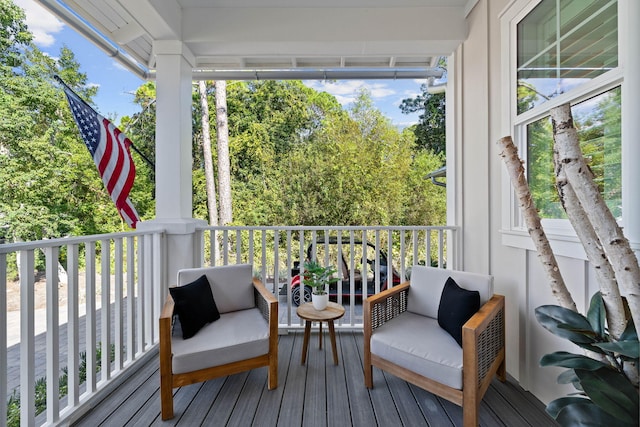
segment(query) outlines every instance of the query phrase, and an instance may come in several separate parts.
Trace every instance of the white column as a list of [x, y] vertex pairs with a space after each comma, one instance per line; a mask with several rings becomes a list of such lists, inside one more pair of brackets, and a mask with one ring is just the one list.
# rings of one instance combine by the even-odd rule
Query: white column
[[192, 215], [192, 113], [192, 72], [193, 56], [180, 41], [158, 41], [153, 44], [156, 55], [156, 87], [157, 93], [156, 120], [156, 219], [190, 219]]
[[197, 225], [206, 225], [205, 221], [192, 219], [192, 68], [195, 62], [193, 55], [182, 42], [174, 40], [154, 41], [153, 49], [156, 56], [156, 89], [157, 93], [156, 112], [156, 167], [155, 171], [156, 187], [156, 219], [139, 223], [138, 230], [164, 229], [166, 233], [166, 258], [159, 278], [155, 273], [153, 280], [155, 289], [164, 289], [163, 283], [174, 284], [178, 269], [200, 266], [200, 248], [195, 231]]

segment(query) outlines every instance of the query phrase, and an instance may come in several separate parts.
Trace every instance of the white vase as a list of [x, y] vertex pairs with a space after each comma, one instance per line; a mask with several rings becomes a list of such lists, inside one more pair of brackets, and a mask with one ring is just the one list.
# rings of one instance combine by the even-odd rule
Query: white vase
[[312, 294], [312, 303], [315, 309], [319, 311], [323, 310], [327, 307], [329, 296], [326, 292], [325, 294], [320, 295], [316, 294]]

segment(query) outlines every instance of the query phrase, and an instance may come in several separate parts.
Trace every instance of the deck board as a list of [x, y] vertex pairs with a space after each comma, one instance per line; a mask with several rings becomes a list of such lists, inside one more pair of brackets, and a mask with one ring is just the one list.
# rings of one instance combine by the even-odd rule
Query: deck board
[[353, 426], [368, 426], [379, 425], [376, 420], [374, 410], [369, 391], [364, 385], [364, 380], [361, 355], [357, 351], [357, 341], [362, 341], [362, 334], [351, 334], [341, 333], [340, 338], [342, 353], [342, 357], [340, 361], [344, 366], [346, 374], [346, 384], [351, 414], [351, 422]]
[[[303, 335], [299, 330], [279, 337], [279, 360], [278, 389], [267, 390], [267, 368], [261, 369], [174, 389], [174, 419], [167, 421], [160, 420], [159, 377], [157, 358], [152, 360], [138, 369], [115, 391], [97, 405], [73, 426], [191, 426], [195, 425], [238, 426], [379, 426], [400, 425], [423, 426], [462, 426], [462, 411], [458, 406], [374, 368], [374, 388], [369, 390], [364, 387], [361, 332], [339, 331], [337, 335], [339, 365], [333, 365], [330, 342], [327, 335], [322, 350], [318, 349], [318, 336], [315, 332], [311, 337], [306, 366], [300, 363]], [[544, 411], [544, 406], [532, 395], [523, 390], [512, 379], [505, 383], [493, 382], [481, 404], [480, 415], [480, 427], [506, 426], [553, 426], [554, 423]]]

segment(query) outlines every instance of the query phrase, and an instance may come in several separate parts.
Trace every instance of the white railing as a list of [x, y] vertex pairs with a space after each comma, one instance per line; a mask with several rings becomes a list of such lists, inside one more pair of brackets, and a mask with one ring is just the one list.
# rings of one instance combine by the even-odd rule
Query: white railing
[[[296, 304], [301, 289], [295, 287], [296, 277], [308, 254], [336, 267], [341, 277], [332, 299], [346, 306], [346, 315], [336, 326], [346, 328], [362, 327], [362, 314], [361, 299], [408, 278], [412, 265], [419, 263], [441, 267], [456, 268], [457, 228], [445, 226], [312, 226], [253, 227], [227, 226], [223, 227], [204, 227], [198, 230], [201, 236], [202, 254], [201, 265], [206, 266], [245, 263], [253, 264], [255, 273], [280, 300], [280, 328], [300, 327], [302, 323], [295, 314]], [[385, 269], [395, 274], [380, 274]], [[368, 259], [372, 264], [363, 263], [363, 258]], [[383, 268], [371, 268], [382, 264]], [[361, 286], [367, 281], [370, 286]]]
[[[125, 371], [154, 356], [158, 338], [157, 321], [171, 279], [164, 276], [167, 251], [164, 231], [120, 233], [0, 245], [0, 411], [7, 414], [8, 400], [20, 399], [19, 420], [0, 417], [0, 427], [13, 424], [24, 426], [61, 424], [90, 409], [90, 399], [111, 390], [126, 378]], [[411, 265], [420, 263], [457, 268], [458, 235], [456, 227], [327, 227], [204, 227], [195, 232], [202, 245], [202, 257], [192, 265], [219, 265], [246, 262], [254, 264], [254, 274], [262, 279], [280, 301], [280, 328], [297, 328], [302, 324], [295, 314], [291, 284], [310, 250], [317, 257], [341, 267], [342, 280], [338, 284], [336, 300], [348, 308], [338, 327], [357, 328], [362, 326], [362, 298], [409, 277]], [[44, 393], [46, 397], [46, 411], [36, 415], [37, 399]], [[34, 385], [40, 378], [46, 378], [45, 392], [35, 390]], [[368, 279], [360, 295], [356, 296], [359, 277]]]
[[[163, 232], [133, 232], [47, 240], [32, 242], [0, 245], [0, 411], [17, 408], [15, 401], [19, 398], [19, 425], [54, 424], [87, 404], [88, 400], [137, 362], [154, 347], [158, 339], [157, 322], [164, 292], [158, 292], [167, 282], [162, 278]], [[46, 401], [46, 412], [36, 415], [36, 400], [44, 393], [33, 385], [46, 379]], [[0, 417], [0, 426], [16, 424], [18, 415], [13, 411], [12, 416]], [[34, 272], [43, 270], [44, 278], [36, 277]], [[66, 263], [66, 269], [62, 268], [60, 260]], [[18, 304], [18, 310], [8, 306]]]

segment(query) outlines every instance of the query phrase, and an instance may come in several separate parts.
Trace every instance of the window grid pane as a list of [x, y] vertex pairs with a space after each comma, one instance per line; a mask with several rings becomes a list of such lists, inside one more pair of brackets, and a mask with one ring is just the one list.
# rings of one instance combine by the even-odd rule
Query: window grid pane
[[[595, 176], [595, 181], [606, 203], [616, 218], [620, 219], [622, 215], [621, 178], [621, 97], [620, 86], [607, 92], [585, 101], [572, 107], [572, 113], [580, 142], [580, 146], [590, 168]], [[527, 125], [527, 170], [528, 180], [534, 202], [542, 218], [566, 218], [555, 187], [555, 175], [553, 161], [553, 137], [550, 118], [547, 116]]]
[[517, 109], [518, 114], [529, 110], [558, 95], [566, 92], [618, 66], [617, 0], [544, 0], [517, 25]]

